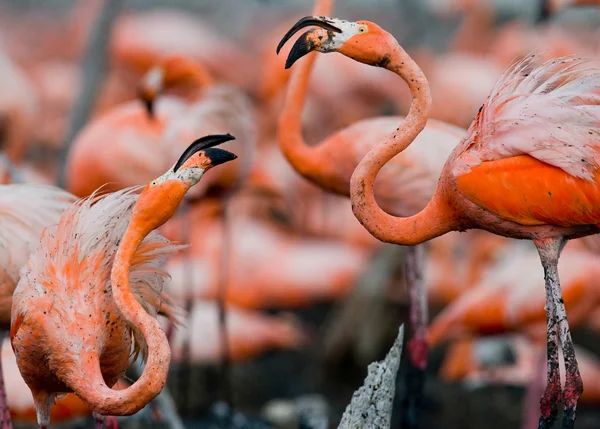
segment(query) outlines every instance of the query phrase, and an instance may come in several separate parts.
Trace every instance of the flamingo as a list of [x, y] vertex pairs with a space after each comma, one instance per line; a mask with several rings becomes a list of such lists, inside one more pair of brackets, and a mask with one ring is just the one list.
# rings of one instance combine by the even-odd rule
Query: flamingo
[[392, 216], [380, 208], [373, 193], [373, 186], [378, 173], [386, 163], [409, 146], [426, 126], [431, 100], [427, 79], [418, 66], [391, 35], [376, 24], [366, 21], [350, 22], [324, 17], [309, 17], [304, 21], [321, 26], [304, 34], [297, 43], [294, 59], [312, 51], [337, 52], [370, 65], [384, 67], [400, 76], [409, 86], [413, 99], [410, 110], [404, 122], [365, 156], [354, 171], [351, 181], [351, 199], [354, 214], [370, 233], [380, 240], [403, 245], [416, 245], [454, 230], [483, 229], [506, 237], [534, 240], [546, 276], [548, 383], [541, 401], [540, 428], [550, 427], [555, 420], [561, 393], [558, 356], [560, 342], [566, 369], [563, 427], [570, 428], [574, 426], [577, 403], [583, 389], [568, 324], [557, 271], [559, 256], [567, 240], [599, 232], [600, 212], [600, 189], [595, 180], [600, 173], [597, 155], [600, 112], [600, 70], [582, 67], [586, 60], [570, 57], [557, 58], [536, 66], [536, 56], [532, 55], [507, 70], [497, 83], [461, 142], [446, 161], [434, 195], [425, 208], [414, 216], [402, 218]]
[[[234, 362], [241, 362], [252, 358], [269, 349], [291, 349], [298, 348], [306, 344], [307, 338], [298, 323], [283, 316], [268, 316], [259, 312], [228, 305], [226, 314], [229, 349], [229, 358]], [[218, 324], [218, 310], [216, 302], [198, 300], [193, 303], [188, 326], [175, 330], [170, 341], [173, 362], [182, 362], [184, 355], [184, 347], [190, 338], [197, 338], [201, 335], [204, 340], [189, 342], [189, 356], [193, 362], [202, 364], [219, 362], [222, 358], [222, 341]]]
[[541, 5], [541, 19], [545, 19], [561, 10], [569, 7], [582, 6], [600, 6], [600, 0], [542, 0]]
[[[12, 298], [13, 292], [20, 278], [20, 269], [26, 264], [27, 260], [37, 243], [44, 227], [57, 222], [61, 214], [74, 200], [73, 196], [58, 188], [50, 186], [13, 184], [3, 184], [0, 188], [0, 222], [2, 226], [0, 233], [0, 344], [4, 337], [4, 333], [10, 326]], [[11, 427], [1, 365], [0, 367], [0, 420], [3, 424], [3, 429]]]
[[0, 48], [0, 93], [0, 140], [3, 144], [3, 148], [12, 162], [19, 163], [24, 159], [28, 148], [28, 139], [34, 126], [34, 122], [38, 107], [38, 100], [32, 84], [25, 74], [11, 59], [1, 46]]
[[188, 140], [199, 134], [208, 134], [228, 129], [233, 131], [237, 138], [233, 148], [244, 152], [244, 163], [233, 163], [220, 168], [218, 174], [214, 174], [195, 188], [194, 196], [207, 189], [229, 189], [234, 186], [239, 176], [252, 161], [253, 149], [256, 144], [255, 116], [252, 104], [249, 99], [243, 92], [229, 84], [215, 84], [213, 78], [201, 64], [184, 56], [169, 56], [148, 71], [141, 81], [138, 90], [140, 97], [144, 102], [151, 117], [156, 96], [164, 92], [177, 92], [186, 105], [184, 112], [172, 118], [166, 125], [163, 138], [176, 154], [179, 150], [174, 143]]
[[[279, 120], [278, 137], [280, 148], [294, 169], [304, 177], [327, 191], [348, 196], [350, 192], [350, 180], [352, 173], [364, 155], [386, 136], [397, 128], [399, 122], [406, 121], [401, 117], [380, 117], [360, 121], [330, 136], [322, 144], [310, 146], [303, 140], [301, 126], [301, 114], [309, 77], [315, 57], [311, 56], [294, 70], [291, 77], [285, 105]], [[423, 133], [419, 136], [421, 153], [416, 150], [406, 152], [392, 160], [378, 181], [378, 200], [383, 203], [387, 211], [400, 215], [411, 214], [423, 208], [434, 191], [436, 181], [446, 159], [465, 133], [461, 128], [430, 119]], [[427, 313], [426, 298], [420, 270], [423, 249], [410, 246], [406, 259], [407, 287], [410, 293], [411, 323], [412, 330], [408, 350], [409, 361], [413, 367], [416, 379], [423, 380], [427, 359], [427, 346], [425, 337]], [[318, 17], [306, 17], [299, 20], [282, 38], [277, 51], [297, 32], [306, 26], [317, 25], [322, 27], [323, 33], [318, 36], [323, 38], [338, 30], [329, 26], [328, 21]], [[310, 45], [314, 40], [301, 36], [292, 47], [286, 62], [286, 68], [290, 67], [301, 57], [313, 50]], [[331, 8], [331, 1], [316, 2], [314, 12], [318, 15], [325, 15]], [[321, 44], [322, 40], [317, 40], [315, 46]], [[415, 392], [421, 391], [421, 387], [416, 387]], [[415, 385], [422, 386], [421, 380]]]
[[[515, 355], [516, 364], [487, 367], [489, 352], [495, 352], [497, 358], [497, 349], [489, 347], [482, 339], [464, 340], [452, 344], [440, 369], [440, 378], [447, 382], [467, 381], [471, 384], [504, 384], [526, 386], [536, 382], [535, 378], [538, 374], [537, 361], [537, 347], [525, 338], [518, 336], [513, 336], [502, 340]], [[580, 399], [582, 404], [595, 405], [600, 404], [600, 387], [596, 382], [600, 380], [600, 361], [597, 356], [582, 348], [575, 345], [582, 377], [590, 387], [585, 390]]]
[[255, 68], [256, 64], [248, 54], [225, 35], [221, 34], [207, 22], [188, 13], [166, 8], [139, 13], [123, 14], [116, 23], [111, 43], [111, 56], [116, 63], [133, 71], [144, 72], [165, 57], [173, 54], [189, 57], [206, 64], [209, 72], [220, 80], [230, 82], [238, 87], [251, 91], [255, 86], [254, 82], [257, 75]]
[[[235, 238], [230, 245], [228, 260], [229, 271], [227, 277], [226, 298], [229, 303], [246, 308], [298, 308], [318, 301], [333, 300], [346, 294], [356, 278], [368, 263], [368, 253], [362, 249], [334, 241], [306, 238], [296, 233], [284, 230], [262, 220], [249, 218], [246, 214], [251, 208], [237, 197], [231, 201], [231, 216], [228, 227]], [[180, 301], [187, 299], [216, 299], [219, 292], [219, 268], [221, 264], [221, 254], [219, 250], [223, 245], [223, 234], [224, 222], [221, 216], [221, 206], [215, 198], [190, 206], [185, 223], [190, 225], [188, 233], [191, 241], [189, 256], [174, 257], [168, 261], [167, 268], [172, 277], [168, 288], [173, 299]], [[164, 233], [171, 239], [179, 240], [183, 238], [176, 233], [184, 229], [175, 222]], [[189, 265], [188, 257], [194, 262]], [[277, 264], [269, 263], [276, 260]]]
[[[166, 337], [155, 317], [160, 313], [173, 318], [173, 309], [161, 292], [166, 273], [159, 268], [162, 262], [179, 248], [153, 231], [171, 218], [188, 190], [211, 168], [234, 159], [235, 154], [212, 147], [233, 139], [232, 135], [215, 135], [201, 138], [191, 144], [171, 169], [147, 185], [138, 196], [134, 193], [139, 187], [126, 189], [103, 197], [95, 194], [70, 206], [63, 214], [58, 224], [45, 229], [39, 246], [32, 254], [14, 293], [12, 306], [10, 338], [20, 372], [32, 392], [39, 426], [46, 429], [49, 423], [49, 412], [57, 393], [74, 392], [90, 406], [97, 418], [96, 427], [101, 428], [104, 415], [130, 415], [140, 410], [160, 392], [165, 384], [170, 360], [170, 351]], [[121, 392], [111, 389], [130, 364], [132, 345], [135, 351], [148, 359], [145, 370], [136, 383]]]
[[[545, 323], [544, 304], [545, 298], [542, 287], [542, 269], [532, 269], [538, 255], [534, 248], [518, 245], [513, 245], [505, 252], [504, 259], [486, 274], [479, 283], [458, 297], [432, 321], [428, 334], [428, 340], [432, 347], [444, 340], [463, 335], [490, 334], [517, 331], [529, 334], [534, 339], [545, 339], [544, 328]], [[559, 266], [559, 271], [562, 281], [562, 294], [570, 319], [570, 326], [579, 326], [585, 322], [592, 311], [600, 305], [600, 295], [597, 291], [597, 279], [600, 274], [598, 266], [598, 256], [584, 249], [575, 247], [575, 243], [570, 243], [563, 252]]]
[[[116, 190], [147, 182], [167, 168], [185, 148], [180, 142], [192, 140], [194, 136], [220, 132], [225, 129], [234, 131], [244, 149], [252, 147], [255, 140], [252, 107], [246, 96], [235, 88], [223, 84], [212, 85], [209, 77], [204, 76], [201, 81], [196, 76], [207, 73], [199, 64], [180, 56], [167, 58], [148, 72], [139, 85], [140, 100], [132, 100], [118, 106], [86, 125], [76, 137], [67, 161], [68, 190], [79, 196], [87, 196], [98, 187], [109, 183], [107, 190]], [[191, 192], [195, 196], [208, 187], [221, 187], [226, 188], [232, 184], [242, 167], [224, 166], [223, 171], [209, 176]], [[187, 89], [192, 100], [185, 100], [176, 96], [164, 96], [155, 101], [157, 93], [177, 86]], [[149, 118], [147, 109], [151, 104], [154, 115]]]
[[174, 116], [181, 113], [185, 106], [180, 101], [171, 98], [160, 100], [155, 109], [156, 113], [154, 120], [149, 120], [146, 110], [140, 101], [134, 100], [121, 104], [102, 116], [87, 123], [75, 138], [67, 159], [67, 190], [80, 197], [88, 196], [98, 188], [106, 184], [106, 191], [114, 191], [130, 186], [146, 182], [154, 176], [153, 172], [158, 172], [164, 169], [164, 163], [169, 159], [170, 151], [163, 142], [163, 134], [166, 122]]

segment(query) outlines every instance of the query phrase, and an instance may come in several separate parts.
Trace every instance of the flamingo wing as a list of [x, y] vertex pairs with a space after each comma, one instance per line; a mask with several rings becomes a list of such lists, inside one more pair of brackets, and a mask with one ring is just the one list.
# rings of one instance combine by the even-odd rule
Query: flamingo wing
[[556, 58], [535, 67], [535, 56], [531, 55], [508, 70], [498, 82], [455, 153], [456, 157], [452, 172], [457, 179], [458, 190], [470, 200], [498, 216], [526, 225], [539, 225], [548, 224], [564, 226], [600, 224], [600, 188], [598, 181], [600, 170], [600, 70], [584, 65], [589, 61], [571, 57]]

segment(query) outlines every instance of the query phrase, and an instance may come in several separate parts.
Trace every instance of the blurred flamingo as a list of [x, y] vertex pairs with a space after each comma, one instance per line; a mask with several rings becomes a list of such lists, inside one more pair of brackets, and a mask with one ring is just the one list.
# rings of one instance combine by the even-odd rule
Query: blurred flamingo
[[[429, 329], [428, 338], [432, 347], [443, 341], [457, 336], [501, 333], [509, 331], [517, 331], [527, 333], [535, 339], [544, 339], [545, 315], [544, 307], [545, 297], [542, 287], [543, 270], [535, 264], [538, 255], [534, 248], [524, 247], [519, 243], [506, 252], [503, 260], [493, 269], [486, 274], [480, 283], [457, 298], [434, 319]], [[585, 322], [590, 312], [600, 304], [600, 296], [597, 292], [597, 279], [600, 272], [598, 265], [599, 257], [588, 251], [569, 245], [563, 252], [559, 266], [564, 302], [567, 309], [571, 326], [579, 326]]]
[[[21, 268], [26, 265], [27, 259], [38, 243], [43, 228], [58, 221], [62, 213], [75, 198], [59, 188], [48, 186], [9, 184], [3, 184], [0, 188], [0, 223], [2, 227], [0, 235], [0, 344], [10, 326], [12, 298], [15, 287], [19, 280]], [[2, 379], [2, 370], [0, 366], [0, 419], [3, 423], [3, 429], [10, 428], [4, 383]]]
[[188, 13], [169, 9], [155, 9], [141, 13], [122, 14], [116, 24], [111, 43], [111, 55], [114, 62], [122, 67], [126, 67], [139, 76], [168, 56], [175, 55], [187, 57], [206, 65], [210, 73], [220, 81], [230, 82], [239, 88], [252, 92], [257, 74], [255, 70], [255, 63], [244, 50], [214, 28], [207, 22]]
[[[280, 146], [287, 159], [300, 174], [325, 190], [343, 195], [349, 195], [350, 176], [364, 155], [379, 142], [398, 128], [398, 124], [406, 120], [401, 117], [381, 117], [360, 121], [330, 136], [321, 145], [308, 146], [302, 137], [301, 115], [310, 73], [316, 57], [312, 55], [293, 71], [285, 105], [279, 121], [278, 136]], [[406, 152], [392, 160], [378, 180], [378, 199], [388, 211], [400, 215], [408, 215], [422, 209], [435, 190], [435, 185], [446, 159], [466, 131], [441, 122], [431, 120], [419, 138], [421, 153], [417, 150]], [[416, 371], [416, 377], [422, 380], [427, 359], [427, 347], [425, 338], [427, 313], [426, 299], [421, 270], [421, 250], [410, 246], [406, 259], [407, 286], [410, 296], [412, 336], [408, 346], [410, 362]], [[278, 52], [285, 42], [301, 29], [313, 25], [322, 26], [320, 37], [324, 38], [339, 31], [322, 18], [304, 17], [283, 38], [278, 47]], [[310, 33], [304, 33], [294, 44], [286, 62], [286, 68], [290, 67], [300, 58], [313, 50]], [[327, 15], [331, 7], [330, 1], [322, 1], [315, 5], [315, 16]], [[386, 67], [385, 60], [379, 66]]]
[[264, 198], [252, 199], [255, 205], [260, 201], [266, 202], [261, 210], [265, 214], [270, 212], [270, 216], [266, 215], [259, 216], [265, 220], [278, 218], [295, 231], [304, 235], [332, 240], [339, 240], [345, 243], [362, 247], [366, 249], [373, 249], [381, 245], [360, 224], [352, 213], [349, 198], [324, 191], [319, 187], [299, 176], [286, 160], [276, 145], [268, 144], [259, 148], [259, 155], [260, 163], [254, 163], [248, 176], [245, 188], [239, 197], [243, 198], [245, 194], [253, 193]]
[[[312, 17], [313, 21], [323, 21], [327, 27], [313, 30], [304, 36], [302, 51], [339, 52], [370, 65], [384, 65], [404, 79], [411, 89], [414, 100], [404, 125], [365, 156], [351, 178], [351, 195], [354, 213], [364, 226], [379, 240], [406, 245], [418, 244], [452, 231], [478, 228], [509, 237], [534, 240], [545, 270], [547, 297], [548, 385], [542, 400], [540, 428], [550, 427], [556, 418], [561, 389], [558, 373], [558, 342], [560, 338], [566, 366], [564, 427], [573, 427], [576, 407], [582, 388], [563, 302], [556, 267], [561, 250], [568, 239], [597, 233], [600, 214], [594, 201], [600, 198], [600, 189], [596, 184], [597, 167], [595, 138], [600, 131], [598, 125], [599, 113], [593, 108], [599, 104], [600, 73], [594, 69], [584, 69], [582, 59], [560, 58], [535, 67], [535, 55], [516, 64], [500, 79], [461, 143], [446, 163], [433, 198], [421, 212], [409, 218], [393, 217], [380, 208], [372, 192], [377, 174], [388, 161], [408, 147], [426, 125], [431, 102], [427, 80], [420, 69], [390, 34], [371, 22], [352, 22]], [[578, 199], [575, 195], [586, 195], [586, 200]]]
[[125, 103], [115, 108], [101, 117], [90, 121], [77, 135], [70, 150], [67, 162], [67, 190], [78, 196], [86, 196], [107, 183], [106, 190], [111, 191], [146, 182], [153, 172], [162, 170], [166, 161], [170, 160], [170, 149], [165, 147], [163, 140], [163, 134], [166, 122], [177, 114], [181, 113], [185, 107], [180, 101], [170, 98], [160, 99], [155, 108], [155, 118], [150, 120], [144, 107], [140, 101], [136, 100]]
[[[368, 252], [334, 241], [304, 238], [300, 234], [283, 230], [271, 222], [251, 218], [247, 214], [250, 209], [247, 203], [236, 198], [230, 202], [231, 218], [229, 226], [232, 236], [236, 238], [230, 245], [228, 280], [226, 298], [229, 303], [248, 308], [294, 308], [311, 304], [319, 300], [332, 300], [345, 294], [368, 261]], [[185, 219], [181, 218], [178, 222], [185, 222], [191, 242], [190, 256], [175, 257], [168, 261], [167, 267], [172, 279], [168, 290], [175, 300], [196, 299], [214, 299], [218, 296], [219, 272], [224, 223], [220, 203], [216, 200], [206, 200], [191, 206]], [[166, 236], [177, 241], [181, 240], [182, 226], [175, 221], [162, 230]], [[272, 264], [272, 260], [277, 260], [277, 264]], [[194, 262], [190, 265], [187, 258]]]
[[[170, 165], [184, 149], [181, 142], [191, 140], [195, 135], [231, 130], [241, 137], [238, 147], [250, 150], [255, 141], [252, 107], [246, 97], [236, 89], [225, 85], [211, 85], [211, 80], [201, 66], [195, 62], [178, 56], [167, 58], [150, 71], [139, 85], [140, 100], [126, 102], [87, 124], [76, 137], [67, 162], [68, 190], [79, 196], [89, 195], [97, 188], [108, 183], [107, 190], [115, 190], [149, 181]], [[226, 167], [223, 172], [202, 182], [191, 194], [197, 195], [209, 187], [230, 187], [243, 167]], [[184, 100], [176, 96], [162, 96], [155, 99], [161, 91], [186, 89], [192, 100]], [[152, 108], [153, 115], [149, 117], [147, 108]]]
[[245, 173], [251, 164], [256, 144], [256, 131], [254, 110], [250, 100], [239, 89], [227, 84], [215, 84], [211, 76], [200, 63], [182, 56], [168, 56], [146, 73], [138, 87], [138, 91], [147, 108], [149, 115], [152, 116], [154, 102], [158, 95], [165, 92], [175, 92], [179, 98], [186, 101], [185, 111], [175, 116], [166, 124], [163, 139], [173, 153], [173, 160], [182, 149], [176, 142], [187, 141], [197, 135], [221, 132], [225, 129], [233, 131], [237, 138], [232, 148], [244, 154], [244, 162], [229, 164], [219, 169], [218, 174], [212, 175], [195, 188], [193, 195], [197, 195], [207, 189], [216, 189], [220, 191], [232, 188], [240, 176]]
[[[307, 338], [298, 323], [280, 316], [268, 316], [255, 311], [240, 308], [229, 305], [226, 310], [229, 358], [234, 362], [240, 362], [253, 358], [270, 349], [283, 349], [298, 348], [306, 343]], [[188, 326], [176, 329], [170, 341], [173, 362], [179, 362], [183, 360], [183, 349], [188, 339], [202, 337], [203, 341], [189, 341], [189, 358], [192, 362], [202, 364], [219, 362], [222, 358], [223, 352], [220, 331], [218, 324], [218, 309], [216, 303], [211, 301], [195, 301], [191, 309]]]
[[544, 19], [560, 11], [569, 7], [582, 6], [600, 6], [600, 0], [542, 0], [541, 5], [541, 18]]
[[[447, 382], [466, 382], [472, 385], [491, 385], [506, 384], [514, 386], [530, 386], [539, 372], [537, 354], [539, 349], [537, 344], [519, 336], [511, 336], [495, 344], [486, 339], [466, 339], [452, 343], [440, 369], [440, 377]], [[587, 386], [580, 399], [582, 404], [595, 405], [600, 404], [600, 361], [597, 356], [582, 348], [575, 346], [582, 378]], [[514, 364], [490, 362], [494, 360], [498, 361], [500, 347], [514, 355]], [[565, 376], [562, 370], [560, 375]]]
[[[39, 426], [47, 429], [50, 409], [57, 393], [74, 392], [88, 404], [98, 417], [97, 427], [101, 427], [103, 415], [129, 415], [138, 411], [160, 393], [166, 381], [170, 357], [169, 344], [155, 317], [160, 313], [173, 318], [173, 310], [161, 292], [166, 273], [159, 268], [166, 258], [179, 248], [153, 231], [172, 217], [187, 191], [212, 167], [234, 159], [235, 155], [212, 146], [234, 139], [229, 135], [205, 137], [194, 142], [183, 154], [174, 167], [147, 185], [138, 196], [134, 193], [139, 188], [131, 188], [102, 197], [95, 195], [69, 207], [56, 225], [48, 228], [43, 233], [40, 246], [32, 254], [14, 293], [11, 321], [11, 340], [21, 375], [33, 393]], [[138, 381], [125, 390], [117, 391], [111, 389], [130, 364], [132, 344], [136, 353], [148, 358], [146, 368]]]
[[482, 278], [506, 252], [510, 252], [513, 247], [508, 245], [509, 241], [503, 237], [498, 236], [479, 230], [473, 230], [462, 233], [451, 232], [430, 242], [428, 253], [429, 259], [425, 272], [424, 283], [427, 287], [429, 304], [440, 306], [445, 306], [467, 291], [476, 286]]
[[38, 105], [37, 96], [28, 77], [18, 67], [11, 59], [2, 47], [0, 48], [0, 141], [3, 149], [11, 161], [18, 164], [23, 160], [27, 152], [29, 141], [36, 117]]

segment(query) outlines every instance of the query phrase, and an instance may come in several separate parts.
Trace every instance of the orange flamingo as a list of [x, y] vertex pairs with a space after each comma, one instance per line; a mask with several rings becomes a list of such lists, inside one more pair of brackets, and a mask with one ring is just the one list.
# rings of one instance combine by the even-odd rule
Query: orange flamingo
[[[101, 427], [103, 415], [130, 415], [140, 410], [160, 392], [165, 384], [170, 360], [170, 351], [166, 337], [155, 317], [158, 313], [173, 317], [172, 309], [160, 292], [166, 275], [158, 266], [178, 248], [153, 231], [171, 218], [188, 190], [212, 167], [234, 159], [235, 155], [212, 146], [234, 139], [229, 135], [204, 137], [194, 142], [167, 172], [147, 185], [137, 197], [132, 188], [102, 197], [95, 195], [69, 207], [62, 216], [58, 225], [45, 229], [40, 245], [31, 256], [13, 296], [10, 337], [20, 372], [33, 394], [39, 426], [47, 429], [50, 409], [57, 393], [74, 392], [87, 403], [97, 416], [97, 427]], [[148, 357], [146, 368], [138, 381], [125, 390], [116, 391], [111, 388], [128, 367], [131, 360], [132, 343], [136, 352]]]
[[416, 245], [454, 230], [482, 229], [508, 237], [533, 240], [545, 271], [547, 298], [548, 385], [541, 401], [540, 428], [550, 427], [555, 420], [561, 393], [558, 357], [558, 344], [560, 340], [566, 366], [564, 428], [574, 427], [577, 402], [583, 389], [569, 329], [557, 271], [559, 255], [567, 240], [600, 232], [600, 188], [595, 181], [600, 174], [597, 137], [599, 133], [600, 71], [582, 67], [583, 60], [575, 58], [557, 58], [536, 67], [535, 54], [516, 64], [503, 75], [482, 107], [464, 139], [446, 162], [433, 197], [423, 210], [411, 217], [395, 217], [382, 210], [376, 201], [373, 189], [376, 176], [385, 164], [409, 146], [426, 126], [431, 100], [427, 79], [417, 65], [392, 36], [376, 24], [364, 21], [350, 22], [324, 17], [308, 17], [306, 23], [319, 23], [321, 28], [310, 30], [298, 39], [294, 59], [312, 51], [341, 53], [360, 62], [389, 69], [407, 82], [414, 99], [405, 122], [365, 156], [351, 176], [351, 197], [354, 214], [370, 233], [380, 240], [403, 245]]
[[[285, 105], [279, 120], [278, 137], [281, 150], [292, 165], [300, 174], [325, 190], [343, 195], [349, 195], [351, 175], [363, 156], [379, 142], [396, 129], [399, 122], [406, 121], [401, 117], [381, 117], [360, 121], [332, 135], [319, 145], [309, 147], [303, 139], [301, 125], [301, 115], [309, 77], [315, 59], [314, 55], [301, 63], [292, 73]], [[419, 137], [419, 150], [408, 151], [393, 159], [378, 179], [377, 197], [387, 211], [400, 215], [412, 214], [424, 207], [434, 191], [436, 182], [446, 159], [465, 133], [462, 129], [432, 119]], [[412, 336], [408, 346], [408, 356], [416, 378], [423, 380], [427, 359], [426, 329], [427, 309], [425, 291], [422, 281], [421, 262], [422, 257], [420, 248], [410, 246], [406, 259], [407, 286], [410, 298]], [[338, 30], [323, 18], [305, 17], [298, 21], [281, 40], [276, 52], [296, 33], [303, 28], [312, 25], [320, 25], [322, 33], [317, 36], [316, 47]], [[305, 34], [297, 39], [287, 58], [286, 68], [291, 67], [298, 59], [312, 51], [312, 38], [307, 38]], [[331, 1], [321, 1], [315, 7], [316, 15], [325, 15], [331, 8]], [[415, 386], [423, 385], [421, 380]], [[366, 25], [359, 28], [366, 30]], [[385, 59], [380, 66], [385, 66]]]
[[[519, 331], [527, 333], [535, 339], [544, 339], [545, 314], [544, 310], [545, 298], [542, 287], [542, 269], [533, 269], [538, 254], [533, 248], [523, 247], [522, 242], [518, 245], [513, 245], [505, 252], [504, 259], [486, 274], [480, 283], [457, 298], [432, 321], [428, 334], [430, 345], [434, 346], [445, 340], [458, 336], [501, 333], [509, 331]], [[600, 295], [597, 291], [597, 279], [600, 274], [598, 263], [598, 256], [576, 246], [573, 242], [567, 246], [562, 255], [559, 270], [562, 281], [562, 294], [569, 316], [570, 326], [578, 326], [584, 323], [593, 309], [597, 308], [600, 303]]]

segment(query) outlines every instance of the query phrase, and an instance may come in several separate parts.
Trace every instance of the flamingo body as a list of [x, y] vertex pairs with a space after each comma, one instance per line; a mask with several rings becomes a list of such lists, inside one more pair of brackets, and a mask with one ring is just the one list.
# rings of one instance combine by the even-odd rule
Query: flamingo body
[[[21, 374], [33, 393], [39, 417], [52, 402], [56, 394], [75, 391], [81, 395], [82, 391], [73, 381], [80, 377], [85, 381], [99, 370], [108, 386], [113, 386], [129, 366], [135, 337], [135, 350], [143, 350], [147, 347], [123, 317], [113, 298], [110, 274], [118, 243], [128, 225], [129, 218], [137, 198], [132, 188], [102, 197], [94, 196], [73, 205], [64, 212], [58, 224], [47, 228], [43, 233], [41, 244], [31, 256], [13, 297], [11, 332], [11, 340]], [[161, 291], [166, 274], [157, 267], [178, 248], [156, 233], [151, 233], [138, 249], [130, 275], [136, 297], [150, 314], [156, 315], [161, 307]], [[99, 361], [99, 369], [93, 366]], [[163, 305], [162, 311], [169, 310]]]

